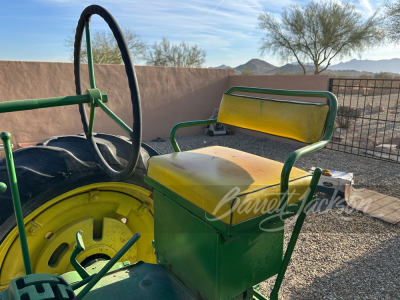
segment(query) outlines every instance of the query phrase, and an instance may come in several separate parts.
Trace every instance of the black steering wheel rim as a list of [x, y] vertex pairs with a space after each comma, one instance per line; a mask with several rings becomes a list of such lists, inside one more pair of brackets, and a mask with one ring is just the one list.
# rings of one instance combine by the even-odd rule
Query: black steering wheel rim
[[116, 21], [108, 11], [102, 7], [97, 5], [92, 5], [85, 8], [81, 15], [76, 29], [74, 49], [74, 69], [76, 92], [77, 96], [82, 94], [81, 77], [81, 62], [80, 62], [82, 38], [86, 22], [90, 22], [91, 16], [95, 14], [103, 18], [111, 30], [116, 40], [122, 56], [128, 80], [131, 98], [133, 113], [133, 120], [132, 133], [130, 136], [132, 143], [132, 149], [128, 163], [124, 170], [117, 171], [110, 167], [102, 155], [94, 139], [93, 135], [87, 135], [89, 125], [84, 104], [79, 104], [79, 110], [85, 134], [98, 163], [109, 176], [117, 180], [121, 180], [125, 179], [131, 175], [135, 168], [140, 154], [141, 144], [141, 109], [138, 85], [130, 53], [127, 46], [121, 30]]

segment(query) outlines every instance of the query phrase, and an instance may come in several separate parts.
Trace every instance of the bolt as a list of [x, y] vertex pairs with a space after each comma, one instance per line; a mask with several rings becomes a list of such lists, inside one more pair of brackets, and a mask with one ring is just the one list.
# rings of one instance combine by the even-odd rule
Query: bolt
[[143, 280], [142, 283], [142, 285], [147, 286], [151, 284], [151, 280]]
[[149, 211], [149, 207], [144, 203], [138, 207], [137, 212], [140, 215], [147, 213]]
[[29, 230], [30, 233], [33, 234], [38, 230], [38, 227], [34, 226], [32, 226]]
[[93, 200], [96, 201], [99, 199], [99, 195], [98, 194], [94, 194], [92, 197]]
[[41, 226], [38, 222], [34, 221], [30, 221], [29, 224], [28, 224], [26, 229], [30, 234], [34, 235], [36, 231], [38, 231], [41, 227]]

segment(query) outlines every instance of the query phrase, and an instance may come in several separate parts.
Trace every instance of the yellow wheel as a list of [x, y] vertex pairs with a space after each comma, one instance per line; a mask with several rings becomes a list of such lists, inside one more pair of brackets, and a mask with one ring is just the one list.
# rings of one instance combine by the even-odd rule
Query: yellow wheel
[[[141, 238], [125, 255], [121, 260], [133, 263], [139, 260], [155, 263], [154, 251], [151, 243], [153, 239], [153, 208], [151, 194], [148, 190], [127, 183], [99, 183], [76, 189], [49, 201], [25, 217], [25, 225], [32, 264], [34, 273], [47, 273], [59, 275], [74, 270], [69, 261], [70, 256], [76, 244], [75, 235], [77, 231], [83, 230], [83, 238], [86, 250], [78, 256], [78, 261], [84, 265], [99, 258], [109, 259], [137, 232], [141, 232]], [[0, 245], [0, 263], [1, 267], [0, 278], [1, 289], [6, 288], [11, 279], [24, 275], [24, 269], [18, 234], [16, 227]]]
[[[77, 231], [82, 230], [86, 249], [76, 258], [83, 266], [88, 265], [97, 259], [110, 259], [138, 231], [142, 237], [135, 244], [120, 260], [132, 263], [141, 260], [151, 263], [156, 263], [152, 242], [154, 234], [154, 225], [152, 196], [143, 181], [143, 174], [147, 168], [147, 160], [150, 156], [151, 149], [142, 148], [140, 162], [128, 182], [111, 182], [94, 161], [91, 151], [83, 136], [51, 138], [41, 143], [41, 146], [17, 150], [14, 154], [20, 193], [23, 206], [25, 226], [32, 265], [34, 273], [47, 273], [59, 275], [74, 270], [70, 264], [70, 256], [76, 244], [75, 235]], [[14, 216], [9, 214], [11, 202], [10, 195], [2, 194], [0, 201], [4, 204], [0, 212], [0, 290], [6, 289], [11, 279], [25, 275], [17, 228], [16, 230]], [[104, 135], [97, 135], [99, 144], [109, 161], [124, 162], [123, 152], [119, 153], [114, 149], [124, 148], [117, 143], [128, 144], [125, 139]], [[0, 161], [0, 181], [6, 181], [6, 171]], [[123, 167], [114, 162], [113, 168]]]

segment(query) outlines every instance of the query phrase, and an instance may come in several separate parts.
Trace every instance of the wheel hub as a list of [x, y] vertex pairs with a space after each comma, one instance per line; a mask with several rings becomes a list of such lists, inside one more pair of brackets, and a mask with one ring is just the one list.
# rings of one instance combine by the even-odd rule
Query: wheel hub
[[[34, 273], [45, 273], [59, 275], [74, 270], [69, 261], [72, 252], [76, 244], [75, 235], [78, 230], [83, 230], [83, 238], [86, 248], [77, 258], [80, 263], [92, 257], [113, 257], [124, 244], [137, 232], [142, 233], [142, 237], [119, 261], [129, 261], [133, 263], [139, 260], [155, 263], [155, 259], [151, 243], [153, 239], [153, 225], [152, 202], [149, 191], [133, 185], [122, 183], [100, 183], [77, 189], [53, 199], [33, 212], [24, 219], [31, 259]], [[25, 275], [17, 230], [15, 229], [7, 237], [0, 246], [0, 288], [5, 289], [11, 279]]]

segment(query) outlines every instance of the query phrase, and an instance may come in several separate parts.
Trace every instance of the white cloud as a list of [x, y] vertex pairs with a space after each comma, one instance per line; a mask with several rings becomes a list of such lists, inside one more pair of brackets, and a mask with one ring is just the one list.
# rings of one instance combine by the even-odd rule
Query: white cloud
[[[259, 57], [258, 49], [260, 40], [264, 33], [256, 28], [258, 24], [258, 15], [262, 12], [267, 11], [279, 18], [283, 7], [293, 3], [304, 5], [308, 0], [282, 0], [278, 1], [274, 0], [166, 0], [95, 0], [98, 4], [103, 6], [110, 11], [121, 26], [130, 27], [138, 33], [151, 44], [160, 40], [162, 36], [166, 36], [173, 42], [179, 42], [183, 41], [198, 45], [207, 51], [207, 66], [214, 66], [226, 63], [234, 66], [244, 63], [249, 59]], [[76, 25], [80, 12], [88, 5], [92, 4], [92, 0], [35, 0], [42, 5], [63, 9], [63, 22], [65, 28], [71, 28]], [[359, 0], [358, 9], [365, 15], [372, 13], [377, 4], [369, 0]], [[105, 30], [108, 26], [99, 18], [95, 16], [92, 20], [92, 30]], [[262, 59], [272, 63], [278, 64], [277, 60], [265, 55]]]
[[373, 13], [373, 9], [370, 2], [368, 1], [370, 0], [360, 0], [360, 5], [370, 13], [368, 14], [372, 14]]

